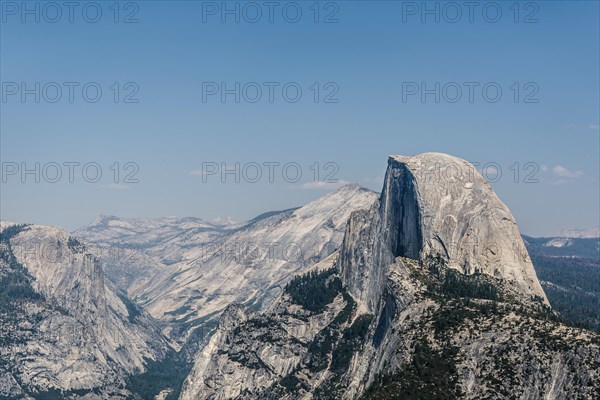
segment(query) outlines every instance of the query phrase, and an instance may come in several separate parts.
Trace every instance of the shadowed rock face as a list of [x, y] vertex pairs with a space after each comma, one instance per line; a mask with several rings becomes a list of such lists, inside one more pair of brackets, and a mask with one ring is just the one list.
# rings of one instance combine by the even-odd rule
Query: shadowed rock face
[[422, 239], [419, 225], [421, 218], [420, 214], [418, 194], [417, 194], [413, 177], [408, 169], [399, 167], [390, 170], [390, 173], [386, 174], [385, 184], [380, 201], [380, 207], [383, 213], [383, 223], [384, 231], [388, 239], [389, 245], [394, 257], [401, 256], [414, 259], [418, 259], [420, 250], [422, 246]]
[[425, 153], [412, 157], [390, 155], [383, 189], [379, 202], [368, 211], [354, 213], [349, 222], [340, 255], [340, 272], [351, 293], [366, 304], [369, 310], [374, 311], [383, 292], [387, 266], [398, 256], [414, 259], [424, 259], [430, 256], [442, 256], [449, 266], [466, 274], [482, 273], [506, 280], [524, 294], [541, 297], [547, 304], [546, 297], [537, 278], [513, 216], [473, 165], [462, 159], [439, 153]]

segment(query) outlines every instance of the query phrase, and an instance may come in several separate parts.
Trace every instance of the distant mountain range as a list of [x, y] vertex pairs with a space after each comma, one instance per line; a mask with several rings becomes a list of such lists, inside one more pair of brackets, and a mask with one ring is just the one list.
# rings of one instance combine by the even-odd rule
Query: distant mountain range
[[412, 157], [391, 156], [381, 195], [355, 185], [346, 186], [300, 208], [268, 212], [246, 222], [208, 222], [198, 218], [133, 219], [102, 215], [89, 225], [71, 233], [52, 227], [0, 222], [0, 399], [268, 399], [509, 398], [513, 396], [530, 399], [600, 398], [600, 318], [600, 239], [577, 237], [573, 234], [539, 239], [520, 234], [511, 213], [479, 174], [469, 185], [445, 180], [432, 182], [428, 165], [469, 173], [473, 169], [466, 161], [434, 152]]
[[[377, 196], [373, 192], [355, 185], [348, 185], [301, 208], [266, 213], [244, 223], [233, 225], [217, 225], [193, 218], [140, 220], [111, 217], [100, 218], [90, 225], [72, 233], [78, 238], [102, 246], [107, 257], [101, 255], [100, 259], [111, 279], [132, 297], [135, 301], [163, 324], [165, 334], [179, 342], [185, 342], [190, 334], [200, 328], [204, 330], [214, 326], [225, 307], [235, 301], [259, 309], [281, 294], [283, 286], [296, 274], [308, 271], [313, 264], [326, 258], [340, 246], [348, 218], [352, 212], [370, 206]], [[122, 257], [112, 257], [118, 247], [132, 246], [121, 252]]]
[[600, 237], [600, 227], [596, 227], [589, 229], [570, 229], [562, 230], [557, 236], [561, 237], [578, 238], [596, 238]]

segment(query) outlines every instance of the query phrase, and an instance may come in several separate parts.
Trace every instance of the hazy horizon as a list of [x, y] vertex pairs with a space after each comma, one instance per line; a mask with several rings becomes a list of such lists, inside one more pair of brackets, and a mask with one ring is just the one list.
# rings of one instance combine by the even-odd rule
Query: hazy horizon
[[[76, 10], [70, 22], [66, 8], [56, 23], [54, 10], [41, 7], [37, 16], [3, 5], [0, 45], [2, 91], [0, 118], [0, 156], [2, 163], [0, 217], [11, 220], [27, 221], [75, 229], [106, 213], [125, 217], [196, 216], [209, 220], [222, 216], [244, 221], [263, 212], [304, 205], [343, 183], [354, 182], [379, 192], [389, 153], [411, 155], [431, 151], [448, 153], [475, 163], [513, 214], [522, 231], [535, 236], [551, 236], [564, 229], [585, 229], [600, 225], [600, 99], [599, 88], [600, 52], [599, 4], [595, 2], [542, 2], [533, 9], [524, 2], [517, 11], [507, 3], [488, 3], [501, 10], [498, 19], [477, 9], [471, 19], [465, 9], [456, 22], [444, 6], [437, 16], [412, 10], [409, 2], [324, 2], [316, 9], [306, 2], [275, 11], [270, 22], [267, 8], [254, 23], [254, 9], [229, 1], [233, 15], [213, 2], [156, 2], [120, 3], [118, 11], [103, 2], [99, 19]], [[301, 10], [297, 21], [292, 13], [294, 6]]]

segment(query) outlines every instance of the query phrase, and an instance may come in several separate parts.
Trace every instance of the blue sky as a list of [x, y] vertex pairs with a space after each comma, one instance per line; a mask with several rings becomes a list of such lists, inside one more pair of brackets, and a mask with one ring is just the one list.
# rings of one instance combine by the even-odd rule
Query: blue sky
[[[242, 2], [156, 1], [120, 2], [117, 16], [112, 2], [90, 4], [83, 15], [81, 8], [73, 10], [73, 23], [66, 8], [57, 11], [41, 3], [36, 23], [35, 2], [28, 2], [33, 14], [23, 14], [22, 2], [2, 2], [0, 69], [2, 85], [0, 154], [4, 173], [0, 201], [2, 219], [48, 224], [74, 229], [87, 223], [100, 213], [126, 217], [193, 216], [209, 219], [228, 216], [240, 221], [266, 211], [299, 206], [323, 195], [337, 185], [323, 182], [329, 172], [342, 182], [355, 182], [379, 191], [388, 153], [415, 154], [427, 151], [446, 152], [486, 166], [488, 175], [500, 168], [503, 176], [492, 186], [513, 212], [523, 233], [548, 236], [564, 228], [589, 228], [599, 225], [600, 107], [599, 2], [590, 1], [518, 2], [480, 2], [471, 23], [465, 7], [460, 18], [443, 2], [426, 3], [441, 10], [438, 23], [434, 14], [421, 15], [421, 2], [363, 1], [320, 2], [316, 16], [314, 2], [278, 2], [271, 23], [264, 2], [258, 22], [251, 22], [256, 10]], [[252, 177], [257, 163], [264, 174], [256, 183], [222, 174], [207, 175], [213, 165], [233, 168], [237, 162]], [[303, 171], [300, 181], [282, 177], [282, 167], [287, 164]], [[207, 89], [234, 88], [239, 81], [240, 102], [233, 95], [208, 94]], [[439, 103], [433, 95], [407, 94], [411, 87], [434, 89], [439, 82]], [[82, 177], [81, 166], [91, 163], [102, 170], [102, 179], [93, 183], [94, 167]], [[33, 169], [40, 163], [40, 183], [33, 173], [20, 177], [22, 167]], [[224, 7], [234, 10], [240, 9], [239, 23], [233, 14], [220, 15]], [[266, 163], [275, 163], [273, 183], [268, 180]], [[62, 177], [52, 184], [56, 163], [61, 167]], [[73, 102], [68, 101], [68, 82], [73, 82]], [[268, 82], [273, 82], [273, 102], [268, 101]], [[297, 86], [303, 91], [298, 101], [291, 103]], [[473, 81], [473, 101], [468, 101], [468, 83]], [[65, 163], [74, 163], [71, 184]], [[292, 23], [297, 8], [303, 12], [298, 22]], [[93, 102], [97, 86], [103, 91], [97, 102]], [[503, 95], [492, 103], [498, 86]], [[23, 86], [34, 92], [21, 97]], [[98, 7], [103, 14], [92, 24]], [[463, 96], [455, 102], [457, 85]], [[56, 84], [63, 89], [57, 98]]]

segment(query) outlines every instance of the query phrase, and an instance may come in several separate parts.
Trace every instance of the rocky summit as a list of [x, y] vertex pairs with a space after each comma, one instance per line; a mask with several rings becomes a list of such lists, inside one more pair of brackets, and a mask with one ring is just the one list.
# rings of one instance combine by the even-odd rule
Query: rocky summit
[[288, 283], [275, 304], [264, 312], [255, 312], [239, 304], [231, 304], [223, 314], [217, 329], [198, 354], [192, 371], [185, 383], [180, 399], [454, 399], [600, 399], [600, 337], [596, 333], [566, 325], [550, 307], [537, 278], [513, 216], [474, 167], [466, 161], [443, 154], [427, 153], [412, 157], [390, 156], [381, 197], [367, 210], [358, 210], [350, 216], [341, 248], [325, 262]]
[[405, 257], [415, 260], [425, 259], [431, 256], [441, 256], [448, 266], [465, 274], [483, 273], [500, 279], [511, 285], [524, 294], [538, 296], [547, 304], [545, 295], [538, 281], [533, 267], [513, 216], [472, 164], [458, 158], [438, 153], [426, 153], [414, 157], [390, 156], [383, 190], [379, 201], [368, 211], [356, 213], [350, 218], [339, 263], [340, 272], [350, 292], [367, 305], [370, 311], [375, 310], [383, 291], [387, 266], [397, 257]]

